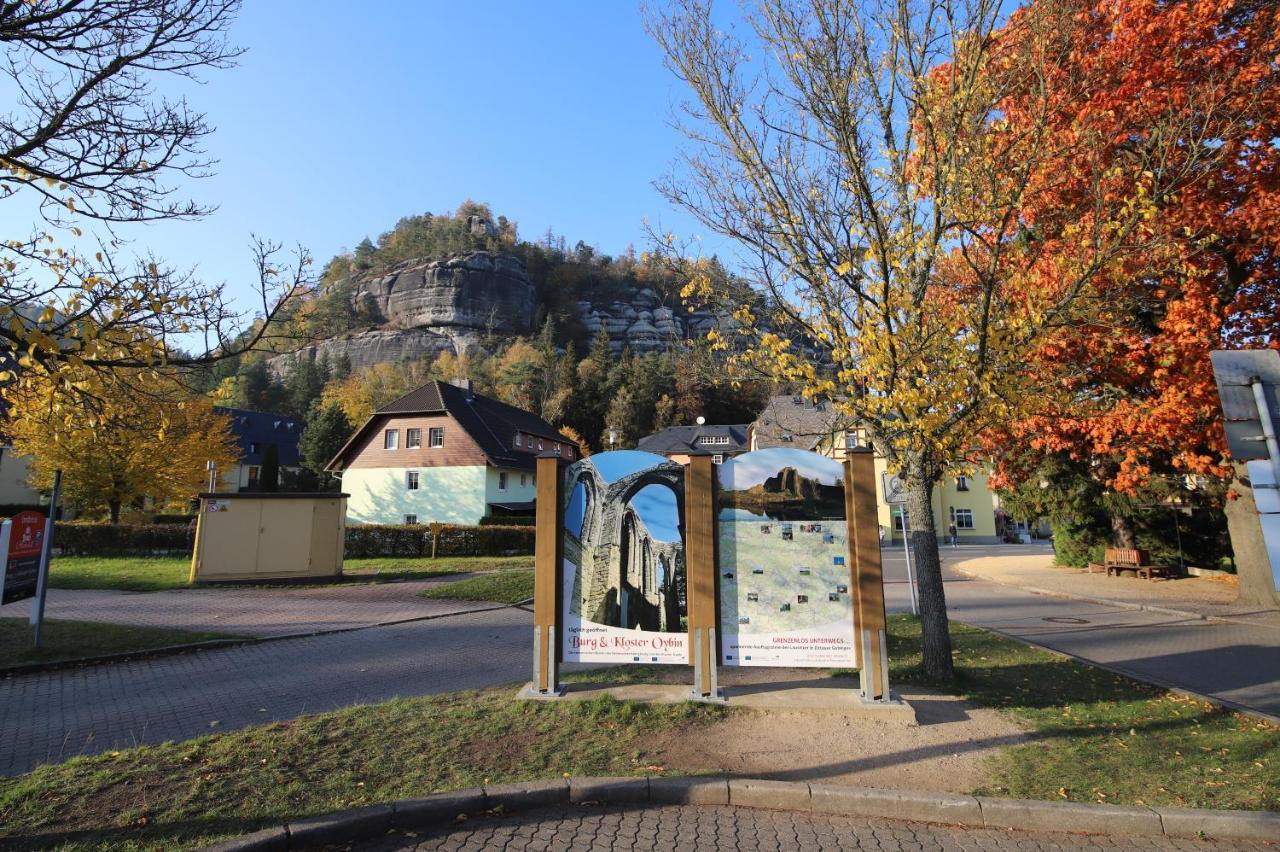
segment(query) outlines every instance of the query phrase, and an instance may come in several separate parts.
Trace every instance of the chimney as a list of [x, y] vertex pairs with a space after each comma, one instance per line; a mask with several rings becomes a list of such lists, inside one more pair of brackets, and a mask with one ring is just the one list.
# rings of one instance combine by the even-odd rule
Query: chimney
[[458, 377], [453, 380], [452, 384], [464, 390], [466, 394], [466, 400], [471, 401], [474, 397], [474, 392], [472, 380], [468, 378]]

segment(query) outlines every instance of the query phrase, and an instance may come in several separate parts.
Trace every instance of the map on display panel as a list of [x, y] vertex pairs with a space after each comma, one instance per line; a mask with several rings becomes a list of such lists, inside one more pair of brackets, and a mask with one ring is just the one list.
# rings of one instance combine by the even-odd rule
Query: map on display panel
[[722, 662], [727, 666], [853, 666], [855, 662], [852, 619], [853, 613], [845, 505], [843, 467], [836, 461], [811, 452], [780, 448], [748, 452], [718, 466], [719, 588]]
[[565, 473], [562, 651], [565, 662], [597, 662], [688, 663], [686, 578], [681, 518], [684, 496], [684, 467], [659, 456], [635, 450], [598, 453], [572, 464]]

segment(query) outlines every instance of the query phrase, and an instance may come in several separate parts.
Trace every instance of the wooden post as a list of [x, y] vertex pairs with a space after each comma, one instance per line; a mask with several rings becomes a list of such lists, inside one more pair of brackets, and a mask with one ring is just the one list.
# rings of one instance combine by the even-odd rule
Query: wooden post
[[685, 472], [685, 534], [684, 538], [690, 657], [695, 679], [692, 692], [694, 698], [718, 700], [717, 668], [718, 658], [715, 538], [716, 534], [715, 469], [710, 456], [692, 456]]
[[859, 647], [858, 653], [860, 690], [864, 700], [882, 702], [891, 700], [889, 687], [885, 605], [878, 523], [873, 451], [869, 448], [858, 448], [847, 451], [845, 465], [846, 509], [851, 551], [854, 559], [855, 609], [855, 638]]
[[560, 618], [563, 565], [563, 546], [564, 524], [562, 458], [548, 453], [537, 458], [534, 621], [534, 650], [532, 692], [539, 696], [550, 697], [563, 694], [559, 680], [559, 664], [561, 657], [559, 622]]

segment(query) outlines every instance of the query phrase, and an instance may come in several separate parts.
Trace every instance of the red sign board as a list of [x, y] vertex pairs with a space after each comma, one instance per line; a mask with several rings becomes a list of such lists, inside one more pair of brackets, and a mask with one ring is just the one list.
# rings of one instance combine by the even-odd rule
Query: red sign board
[[0, 603], [4, 604], [33, 597], [36, 591], [46, 520], [45, 516], [33, 511], [25, 511], [13, 516], [8, 552], [5, 556], [3, 569], [0, 573]]

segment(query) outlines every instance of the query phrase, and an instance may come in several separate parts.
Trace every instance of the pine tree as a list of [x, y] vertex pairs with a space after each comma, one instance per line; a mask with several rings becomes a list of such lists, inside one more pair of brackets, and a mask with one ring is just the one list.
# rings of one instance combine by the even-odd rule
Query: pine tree
[[259, 490], [263, 492], [279, 492], [280, 469], [279, 464], [279, 452], [278, 445], [273, 442], [267, 445], [264, 452], [263, 461], [259, 478]]
[[302, 467], [316, 475], [322, 483], [330, 481], [330, 476], [324, 469], [349, 438], [354, 430], [339, 404], [331, 404], [326, 406], [315, 406], [310, 410], [299, 444], [300, 460]]

